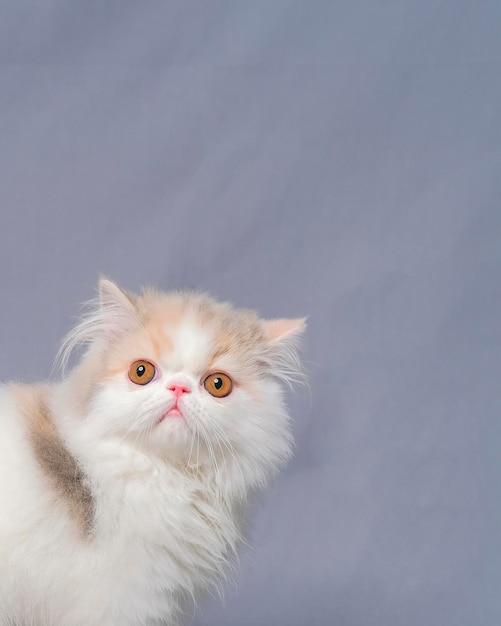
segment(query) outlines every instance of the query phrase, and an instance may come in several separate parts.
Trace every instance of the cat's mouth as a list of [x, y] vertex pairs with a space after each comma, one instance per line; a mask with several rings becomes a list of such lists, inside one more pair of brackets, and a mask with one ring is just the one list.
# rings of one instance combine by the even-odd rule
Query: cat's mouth
[[177, 404], [175, 404], [162, 414], [158, 422], [159, 423], [160, 423], [167, 419], [182, 419], [185, 417], [184, 416]]

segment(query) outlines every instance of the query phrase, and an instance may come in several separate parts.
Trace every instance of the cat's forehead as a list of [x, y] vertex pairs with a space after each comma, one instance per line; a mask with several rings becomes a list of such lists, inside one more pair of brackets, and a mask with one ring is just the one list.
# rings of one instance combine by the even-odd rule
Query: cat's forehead
[[193, 369], [209, 367], [218, 359], [230, 356], [242, 359], [262, 340], [262, 330], [256, 315], [252, 312], [233, 309], [228, 305], [221, 304], [202, 296], [180, 296], [162, 300], [150, 314], [147, 326], [148, 333], [160, 358], [167, 359], [172, 367], [180, 369], [187, 367]]
[[205, 328], [192, 314], [185, 314], [184, 316], [174, 321], [168, 317], [159, 317], [151, 322], [148, 329], [149, 333], [152, 338], [159, 359], [168, 361], [171, 368], [177, 369], [205, 367], [214, 351], [217, 339], [206, 324]]

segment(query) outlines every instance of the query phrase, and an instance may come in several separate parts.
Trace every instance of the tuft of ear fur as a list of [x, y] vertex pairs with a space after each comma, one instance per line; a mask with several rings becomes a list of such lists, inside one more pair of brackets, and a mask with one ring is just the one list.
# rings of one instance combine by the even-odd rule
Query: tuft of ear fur
[[56, 356], [55, 368], [62, 371], [66, 368], [72, 352], [79, 346], [94, 344], [100, 342], [107, 344], [111, 343], [128, 331], [137, 321], [137, 309], [134, 296], [124, 291], [108, 278], [100, 277], [98, 290], [99, 294], [97, 298], [88, 302], [86, 306], [87, 310], [78, 323], [66, 336]]
[[120, 336], [137, 321], [137, 310], [135, 297], [131, 294], [125, 291], [109, 279], [101, 277], [99, 283], [99, 311], [100, 315], [105, 322], [105, 331], [109, 337]]
[[294, 383], [301, 382], [306, 383], [306, 377], [302, 370], [298, 352], [302, 335], [306, 327], [306, 318], [288, 319], [265, 320], [262, 322], [267, 342], [267, 346], [265, 354], [265, 362], [270, 368], [273, 375], [287, 383], [290, 387]]

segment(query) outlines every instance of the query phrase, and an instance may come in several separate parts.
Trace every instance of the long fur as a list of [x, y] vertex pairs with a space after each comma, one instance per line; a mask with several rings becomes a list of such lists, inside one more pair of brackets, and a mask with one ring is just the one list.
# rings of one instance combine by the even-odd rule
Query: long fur
[[[74, 349], [82, 344], [87, 347], [79, 363], [57, 383], [32, 386], [11, 384], [0, 388], [0, 626], [133, 626], [180, 623], [199, 593], [222, 581], [235, 557], [249, 495], [265, 485], [290, 457], [292, 442], [281, 382], [292, 382], [302, 377], [297, 350], [305, 320], [260, 320], [255, 313], [237, 309], [198, 293], [164, 293], [146, 289], [140, 297], [124, 292], [109, 280], [100, 281], [100, 298], [63, 343], [57, 359], [64, 367]], [[225, 372], [233, 381], [233, 389], [226, 398], [213, 397], [203, 385], [207, 374]], [[130, 365], [141, 358], [155, 364], [155, 377], [146, 385], [133, 384], [128, 375]], [[184, 389], [177, 400], [172, 389]]]

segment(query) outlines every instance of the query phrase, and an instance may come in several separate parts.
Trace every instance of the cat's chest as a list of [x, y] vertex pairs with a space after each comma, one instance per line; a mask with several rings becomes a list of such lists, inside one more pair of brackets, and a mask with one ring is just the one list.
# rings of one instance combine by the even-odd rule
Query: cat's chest
[[184, 474], [178, 470], [136, 458], [127, 468], [103, 475], [97, 486], [93, 545], [108, 554], [109, 562], [125, 571], [131, 567], [136, 572], [142, 569], [145, 576], [161, 570], [166, 578], [171, 577], [177, 581], [184, 580], [188, 586], [194, 575], [203, 580], [210, 578], [233, 550], [238, 537], [238, 531], [229, 507], [210, 487], [198, 478]]
[[59, 536], [53, 560], [49, 567], [39, 563], [39, 571], [45, 568], [47, 586], [59, 589], [58, 601], [46, 608], [54, 614], [53, 623], [78, 624], [119, 624], [129, 626], [167, 619], [179, 610], [181, 599], [212, 583], [223, 570], [234, 549], [239, 534], [228, 505], [200, 480], [190, 476], [136, 456], [125, 463], [125, 458], [104, 456], [93, 463], [94, 474], [87, 475], [92, 487], [94, 503], [94, 521], [86, 538], [73, 533]]

